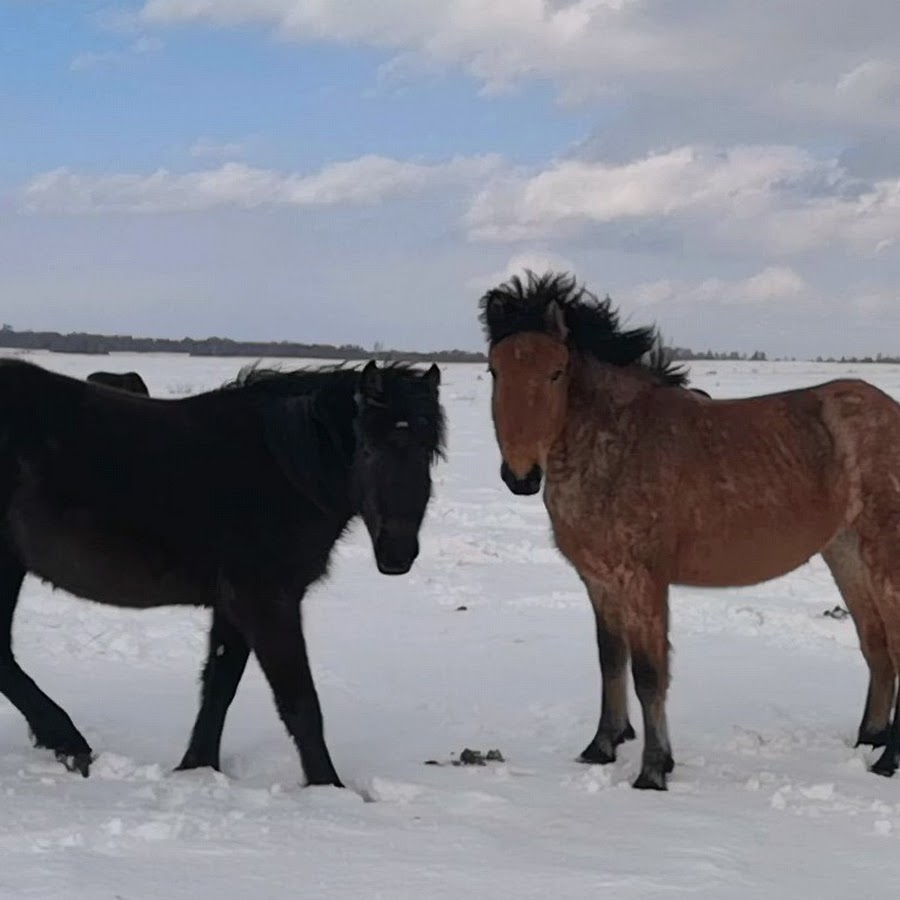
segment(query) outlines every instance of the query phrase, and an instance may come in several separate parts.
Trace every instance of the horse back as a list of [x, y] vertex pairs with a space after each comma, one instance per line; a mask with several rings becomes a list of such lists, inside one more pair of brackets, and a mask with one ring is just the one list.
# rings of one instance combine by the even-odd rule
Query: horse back
[[683, 498], [682, 532], [690, 535], [679, 554], [680, 580], [699, 584], [756, 583], [792, 570], [822, 550], [837, 535], [856, 521], [866, 505], [866, 494], [875, 488], [884, 471], [896, 471], [900, 458], [900, 408], [891, 398], [865, 381], [840, 379], [811, 387], [731, 401], [712, 401], [696, 407], [701, 439], [691, 450], [697, 463], [682, 465], [678, 483]]
[[[293, 492], [267, 449], [256, 409], [236, 392], [213, 392], [175, 400], [154, 399], [94, 385], [21, 362], [0, 363], [0, 465], [1, 539], [8, 542], [27, 570], [79, 596], [117, 605], [142, 607], [165, 604], [209, 604], [223, 571], [239, 577], [262, 570], [283, 584], [291, 581], [291, 568], [306, 565], [305, 576], [320, 576], [339, 527], [318, 517], [315, 508]], [[298, 546], [307, 550], [296, 563]]]

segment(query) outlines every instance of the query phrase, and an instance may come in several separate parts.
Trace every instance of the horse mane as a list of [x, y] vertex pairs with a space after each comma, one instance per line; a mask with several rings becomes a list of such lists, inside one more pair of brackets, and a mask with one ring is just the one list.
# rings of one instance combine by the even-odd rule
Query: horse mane
[[672, 351], [665, 347], [655, 325], [628, 329], [623, 327], [617, 310], [608, 296], [601, 300], [584, 288], [577, 285], [575, 278], [567, 273], [548, 272], [539, 276], [527, 269], [525, 282], [518, 275], [485, 293], [479, 303], [481, 321], [490, 345], [495, 344], [507, 337], [523, 332], [553, 333], [553, 324], [549, 312], [553, 303], [560, 309], [568, 333], [567, 342], [580, 351], [600, 361], [622, 367], [637, 365], [665, 385], [684, 386], [688, 383], [688, 373], [672, 359]]
[[[319, 421], [333, 430], [344, 403], [356, 393], [364, 364], [340, 363], [286, 370], [276, 367], [263, 367], [255, 362], [242, 367], [237, 377], [221, 386], [223, 391], [242, 390], [260, 398], [299, 398], [317, 395], [318, 401], [311, 400], [304, 406], [316, 412]], [[425, 372], [404, 361], [389, 361], [378, 366], [386, 406], [397, 405], [422, 422], [431, 450], [432, 459], [445, 458], [446, 436], [446, 420], [444, 411], [438, 399], [423, 379]]]

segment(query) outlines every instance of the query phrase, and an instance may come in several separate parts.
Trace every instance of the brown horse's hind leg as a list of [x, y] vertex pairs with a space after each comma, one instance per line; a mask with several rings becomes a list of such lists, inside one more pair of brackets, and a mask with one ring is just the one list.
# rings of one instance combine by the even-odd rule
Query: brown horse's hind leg
[[[900, 515], [897, 508], [897, 494], [892, 485], [883, 485], [883, 490], [873, 491], [870, 508], [860, 530], [860, 551], [870, 575], [873, 602], [884, 629], [887, 649], [893, 668], [891, 688], [893, 693], [893, 681], [900, 672], [900, 576], [897, 572], [897, 561], [900, 556]], [[876, 774], [892, 776], [900, 763], [900, 697], [898, 697], [893, 722], [888, 732], [885, 750], [872, 769]]]
[[884, 746], [887, 742], [895, 689], [895, 667], [890, 655], [884, 623], [875, 603], [872, 580], [860, 553], [858, 536], [853, 531], [845, 531], [836, 537], [822, 553], [824, 559], [852, 616], [859, 638], [861, 650], [869, 668], [870, 678], [863, 715], [860, 723], [856, 745]]
[[597, 644], [601, 674], [602, 691], [601, 712], [596, 734], [580, 756], [578, 761], [594, 764], [607, 764], [615, 761], [617, 745], [635, 738], [635, 732], [629, 721], [627, 705], [627, 683], [628, 645], [618, 612], [608, 596], [603, 586], [584, 579], [595, 615]]
[[632, 673], [635, 689], [642, 708], [644, 729], [644, 741], [641, 772], [633, 784], [633, 788], [667, 790], [666, 777], [674, 768], [668, 733], [665, 704], [669, 681], [668, 590], [666, 585], [655, 583], [648, 578], [636, 578], [625, 595], [623, 608], [631, 656]]

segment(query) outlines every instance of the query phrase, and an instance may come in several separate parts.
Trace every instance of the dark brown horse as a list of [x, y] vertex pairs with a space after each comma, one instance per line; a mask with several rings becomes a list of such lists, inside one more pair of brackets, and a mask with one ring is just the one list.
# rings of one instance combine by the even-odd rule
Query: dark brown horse
[[133, 371], [122, 373], [117, 373], [98, 371], [87, 376], [87, 382], [102, 384], [142, 395], [149, 396], [149, 391], [141, 376]]
[[891, 776], [900, 762], [900, 708], [891, 722], [900, 651], [900, 404], [861, 380], [841, 379], [808, 388], [736, 400], [709, 400], [683, 389], [687, 378], [662, 354], [654, 327], [624, 329], [608, 298], [601, 302], [563, 274], [528, 274], [525, 283], [517, 277], [489, 291], [480, 302], [490, 347], [489, 364], [494, 378], [492, 412], [505, 483], [516, 494], [535, 494], [545, 481], [544, 497], [558, 548], [580, 574], [593, 605], [603, 689], [599, 726], [581, 759], [597, 764], [615, 760], [617, 744], [634, 737], [626, 706], [626, 670], [629, 658], [645, 727], [642, 767], [634, 787], [664, 789], [673, 764], [664, 706], [669, 681], [668, 594], [670, 585], [722, 587], [753, 585], [786, 574], [821, 553], [853, 617], [871, 677], [857, 743], [886, 747], [872, 771]]

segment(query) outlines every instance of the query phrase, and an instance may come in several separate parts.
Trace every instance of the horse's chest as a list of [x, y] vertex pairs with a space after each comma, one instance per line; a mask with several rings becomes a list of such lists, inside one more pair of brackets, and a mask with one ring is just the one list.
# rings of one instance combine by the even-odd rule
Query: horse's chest
[[615, 486], [604, 481], [597, 482], [581, 477], [574, 477], [561, 481], [548, 480], [544, 496], [556, 544], [561, 553], [579, 570], [607, 576], [629, 559], [642, 557], [650, 545], [656, 545], [657, 516], [645, 505], [640, 506], [643, 515], [635, 515], [634, 503], [629, 500], [627, 493], [615, 490]]

